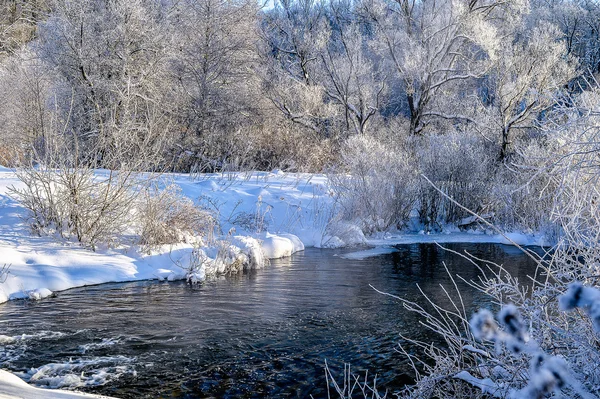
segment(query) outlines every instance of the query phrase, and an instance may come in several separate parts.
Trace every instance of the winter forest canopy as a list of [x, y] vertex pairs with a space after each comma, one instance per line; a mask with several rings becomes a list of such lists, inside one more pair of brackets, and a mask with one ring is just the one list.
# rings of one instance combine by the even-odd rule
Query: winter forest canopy
[[478, 142], [478, 152], [490, 152], [490, 161], [505, 161], [515, 153], [517, 144], [540, 142], [560, 107], [572, 107], [583, 91], [592, 91], [595, 74], [600, 71], [600, 10], [593, 1], [380, 1], [277, 1], [271, 9], [254, 1], [183, 0], [179, 1], [34, 1], [4, 0], [0, 4], [0, 73], [2, 153], [10, 160], [31, 157], [33, 148], [41, 156], [51, 141], [66, 138], [80, 142], [83, 160], [107, 167], [117, 167], [111, 154], [125, 146], [131, 155], [152, 150], [157, 156], [153, 166], [172, 170], [281, 167], [292, 170], [319, 171], [338, 162], [349, 139], [361, 135], [406, 148], [407, 155], [424, 141], [451, 141], [455, 135]]

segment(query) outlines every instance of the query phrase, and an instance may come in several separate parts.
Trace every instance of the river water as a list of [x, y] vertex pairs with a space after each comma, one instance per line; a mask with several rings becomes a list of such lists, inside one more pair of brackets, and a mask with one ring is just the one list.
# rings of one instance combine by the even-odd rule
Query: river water
[[[475, 280], [480, 272], [464, 259], [432, 244], [397, 245], [396, 252], [363, 259], [345, 259], [344, 255], [357, 249], [325, 250], [310, 248], [287, 259], [275, 260], [265, 269], [190, 286], [182, 282], [162, 282], [150, 281], [101, 285], [68, 290], [40, 302], [14, 301], [0, 306], [0, 365], [38, 386], [72, 388], [124, 398], [268, 398], [326, 397], [326, 385], [323, 368], [325, 360], [340, 378], [344, 363], [350, 363], [356, 373], [378, 374], [379, 387], [394, 391], [411, 382], [411, 370], [405, 359], [396, 349], [401, 340], [399, 334], [427, 341], [435, 340], [436, 336], [420, 326], [418, 317], [407, 311], [393, 298], [379, 294], [371, 286], [409, 300], [425, 303], [417, 284], [434, 300], [445, 301], [440, 283], [449, 289], [453, 286], [441, 262], [446, 264], [452, 274], [459, 274], [467, 280]], [[468, 251], [476, 256], [499, 263], [524, 283], [536, 267], [529, 258], [513, 247], [493, 244], [446, 244], [447, 248], [457, 251]], [[469, 312], [489, 304], [489, 299], [457, 279]]]

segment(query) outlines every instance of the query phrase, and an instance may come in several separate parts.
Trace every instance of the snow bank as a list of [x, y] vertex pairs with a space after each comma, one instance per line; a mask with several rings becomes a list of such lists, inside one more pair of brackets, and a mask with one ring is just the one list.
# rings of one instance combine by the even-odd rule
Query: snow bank
[[[198, 282], [214, 275], [264, 267], [272, 259], [288, 256], [309, 246], [332, 248], [356, 245], [368, 245], [382, 247], [343, 255], [348, 259], [359, 259], [393, 252], [391, 245], [399, 244], [437, 242], [484, 242], [507, 243], [506, 237], [466, 233], [429, 235], [419, 234], [388, 236], [382, 239], [367, 239], [356, 224], [336, 220], [334, 195], [328, 187], [325, 175], [285, 173], [281, 171], [245, 173], [207, 174], [196, 180], [182, 174], [164, 175], [165, 183], [175, 183], [181, 188], [182, 194], [215, 213], [222, 231], [229, 233], [224, 237], [219, 237], [209, 246], [197, 248], [187, 243], [154, 248], [149, 254], [134, 246], [116, 249], [103, 249], [93, 252], [73, 243], [62, 242], [49, 237], [33, 237], [23, 219], [27, 212], [9, 195], [9, 187], [22, 185], [11, 170], [0, 167], [0, 303], [13, 299], [42, 300], [54, 292], [80, 286], [112, 282], [122, 282], [151, 279], [168, 280], [187, 279], [192, 282]], [[53, 387], [68, 386], [79, 386], [97, 382], [109, 375], [100, 368], [98, 373], [83, 377], [78, 371], [79, 364], [52, 364], [23, 374], [23, 378]], [[30, 387], [19, 379], [5, 372], [0, 372], [0, 397], [62, 398], [93, 397], [70, 392], [44, 391]], [[510, 239], [522, 245], [537, 244], [540, 238], [523, 235], [509, 235]], [[0, 344], [27, 338], [0, 336]], [[10, 265], [8, 272], [2, 272], [2, 265]]]
[[259, 238], [262, 242], [262, 249], [264, 256], [270, 259], [275, 259], [290, 256], [296, 252], [304, 250], [304, 245], [297, 236], [290, 234], [283, 234], [277, 235], [266, 233]]
[[41, 389], [30, 386], [17, 376], [3, 370], [0, 370], [0, 399], [13, 399], [17, 398], [26, 399], [37, 399], [41, 398], [50, 399], [65, 399], [88, 398], [101, 398], [110, 399], [109, 397], [68, 391]]

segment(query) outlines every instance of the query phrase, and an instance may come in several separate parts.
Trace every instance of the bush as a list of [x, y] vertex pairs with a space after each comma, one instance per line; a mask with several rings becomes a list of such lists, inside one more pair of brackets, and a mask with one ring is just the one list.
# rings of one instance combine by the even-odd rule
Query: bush
[[366, 234], [394, 227], [400, 228], [407, 222], [416, 200], [415, 182], [416, 178], [413, 158], [392, 142], [371, 136], [353, 136], [346, 141], [341, 153], [342, 169], [330, 175], [330, 180], [336, 192], [342, 219], [357, 222]]
[[[415, 149], [415, 158], [418, 163], [419, 172], [425, 176], [440, 189], [462, 205], [481, 215], [493, 212], [489, 202], [489, 195], [493, 176], [495, 169], [493, 148], [478, 136], [464, 132], [452, 132], [444, 134], [428, 134], [423, 137], [416, 137], [412, 139], [412, 145]], [[427, 230], [441, 230], [446, 223], [459, 223], [462, 219], [471, 215], [445, 198], [426, 180], [420, 178], [418, 208], [421, 221], [425, 226]]]
[[555, 242], [558, 238], [559, 232], [556, 225], [552, 220], [552, 212], [558, 187], [556, 179], [547, 171], [547, 160], [553, 154], [557, 154], [558, 149], [553, 146], [536, 141], [518, 143], [510, 165], [505, 165], [499, 169], [494, 177], [493, 186], [490, 191], [490, 198], [495, 215], [495, 221], [506, 230], [523, 230], [531, 232], [541, 232], [547, 236], [549, 242]]
[[148, 247], [166, 244], [173, 244], [187, 241], [189, 237], [205, 237], [211, 242], [214, 238], [214, 230], [217, 225], [217, 221], [211, 213], [195, 205], [193, 201], [182, 195], [180, 187], [173, 185], [169, 185], [164, 189], [159, 189], [156, 184], [144, 191], [137, 209], [139, 229], [139, 242], [143, 245]]
[[[546, 130], [543, 145], [522, 144], [520, 165], [511, 164], [516, 187], [511, 190], [509, 174], [505, 175], [507, 197], [507, 217], [514, 217], [515, 223], [529, 224], [551, 222], [557, 231], [557, 245], [543, 257], [536, 259], [538, 267], [530, 283], [525, 286], [507, 273], [501, 266], [464, 255], [465, 261], [473, 262], [488, 274], [472, 285], [490, 297], [491, 302], [503, 306], [496, 322], [490, 312], [480, 311], [472, 318], [465, 313], [460, 292], [448, 297], [446, 305], [434, 304], [435, 310], [429, 313], [416, 304], [403, 301], [408, 309], [417, 312], [425, 318], [424, 324], [443, 338], [445, 346], [433, 346], [429, 343], [418, 343], [424, 351], [425, 371], [417, 375], [417, 383], [405, 391], [403, 396], [414, 398], [431, 397], [448, 398], [463, 397], [468, 388], [481, 396], [519, 399], [557, 396], [591, 398], [600, 396], [600, 322], [600, 293], [595, 287], [599, 285], [600, 255], [600, 213], [597, 202], [600, 189], [600, 173], [597, 160], [600, 125], [596, 111], [600, 102], [598, 92], [586, 93], [574, 102], [575, 107], [555, 110], [555, 116], [562, 122]], [[527, 205], [527, 198], [533, 193], [538, 201]]]
[[39, 235], [56, 233], [65, 238], [73, 237], [80, 243], [93, 249], [99, 244], [117, 245], [129, 225], [136, 198], [143, 182], [136, 179], [130, 172], [124, 171], [119, 172], [113, 171], [95, 175], [92, 169], [79, 167], [53, 169], [42, 166], [31, 166], [17, 168], [17, 176], [24, 184], [23, 188], [12, 188], [12, 193], [28, 211], [28, 221], [33, 231]]

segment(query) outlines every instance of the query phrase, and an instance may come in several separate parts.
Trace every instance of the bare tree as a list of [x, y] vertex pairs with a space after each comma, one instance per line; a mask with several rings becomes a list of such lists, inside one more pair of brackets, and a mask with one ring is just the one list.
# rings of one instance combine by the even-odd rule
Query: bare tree
[[[447, 96], [463, 82], [471, 82], [470, 87], [474, 87], [474, 83], [488, 73], [491, 63], [491, 59], [499, 45], [499, 39], [495, 25], [499, 19], [497, 14], [509, 9], [512, 2], [482, 2], [474, 1], [465, 5], [450, 1], [401, 1], [386, 3], [375, 0], [362, 3], [363, 12], [374, 22], [380, 36], [380, 51], [385, 54], [396, 77], [401, 83], [412, 134], [421, 134], [432, 121], [439, 118], [457, 121], [472, 121], [469, 116], [458, 113], [448, 113], [434, 105], [435, 98], [442, 96]], [[463, 97], [464, 93], [453, 93]], [[501, 11], [494, 11], [498, 7]]]
[[257, 67], [257, 53], [256, 48], [258, 37], [257, 20], [259, 8], [257, 3], [252, 1], [233, 2], [225, 0], [208, 0], [178, 2], [177, 11], [171, 18], [175, 36], [173, 66], [173, 89], [179, 98], [174, 98], [180, 109], [180, 127], [185, 140], [197, 154], [197, 158], [218, 158], [232, 146], [227, 143], [235, 130], [248, 125], [250, 120], [260, 111], [260, 98], [255, 95], [259, 84], [255, 71]]
[[[123, 145], [119, 142], [123, 137], [138, 137], [141, 141], [154, 140], [163, 135], [169, 120], [168, 107], [162, 102], [166, 72], [166, 50], [168, 46], [168, 38], [165, 34], [164, 14], [168, 11], [154, 2], [144, 0], [107, 2], [99, 1], [80, 2], [68, 0], [58, 0], [52, 4], [52, 16], [40, 26], [40, 40], [37, 47], [37, 52], [45, 62], [58, 71], [63, 80], [55, 92], [57, 107], [69, 121], [67, 131], [80, 137], [82, 145], [94, 149], [97, 153], [86, 152], [89, 162], [108, 167], [118, 167], [118, 164], [106, 164], [106, 159], [116, 160], [108, 154], [112, 151], [124, 153], [116, 148]], [[135, 156], [136, 151], [128, 155]]]
[[321, 72], [318, 76], [329, 100], [341, 106], [343, 111], [346, 132], [352, 128], [355, 133], [364, 134], [370, 121], [378, 114], [387, 94], [387, 77], [381, 67], [381, 61], [370, 48], [372, 40], [362, 31], [368, 27], [360, 24], [349, 3], [342, 1], [334, 1], [329, 4], [329, 13], [330, 23], [327, 45], [322, 48], [319, 55], [322, 62]]
[[27, 43], [31, 41], [35, 36], [36, 25], [38, 21], [42, 20], [46, 13], [47, 7], [45, 0], [0, 0], [0, 62], [3, 57], [11, 54]]
[[539, 112], [551, 106], [556, 98], [555, 94], [571, 79], [575, 76], [575, 72], [566, 55], [565, 43], [560, 41], [561, 33], [556, 27], [547, 23], [543, 23], [534, 28], [519, 41], [505, 43], [498, 55], [491, 80], [493, 87], [494, 98], [493, 102], [498, 116], [498, 126], [501, 133], [501, 148], [499, 157], [501, 161], [507, 157], [514, 132], [523, 129], [529, 128]]
[[276, 3], [274, 9], [266, 13], [262, 23], [263, 49], [262, 53], [267, 67], [264, 77], [265, 93], [279, 112], [290, 121], [314, 132], [318, 135], [324, 137], [332, 135], [331, 116], [336, 112], [325, 103], [325, 89], [315, 80], [320, 61], [320, 51], [327, 43], [327, 31], [325, 17], [325, 5], [313, 0], [283, 0]]

